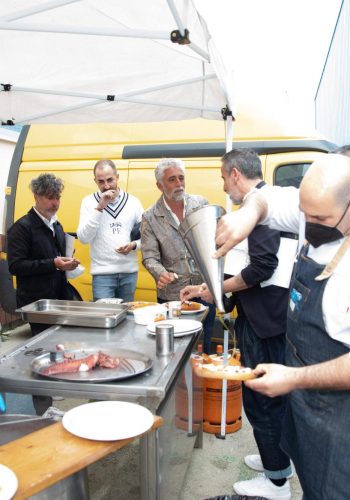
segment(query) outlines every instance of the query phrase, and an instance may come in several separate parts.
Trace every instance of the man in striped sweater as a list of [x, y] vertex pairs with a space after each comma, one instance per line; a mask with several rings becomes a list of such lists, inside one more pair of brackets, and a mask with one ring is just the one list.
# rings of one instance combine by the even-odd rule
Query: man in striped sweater
[[100, 190], [84, 198], [81, 205], [80, 218], [77, 234], [80, 241], [85, 244], [90, 244], [91, 269], [93, 293], [93, 299], [108, 298], [122, 298], [125, 302], [133, 300], [136, 286], [138, 271], [137, 251], [140, 247], [140, 239], [139, 232], [134, 229], [139, 227], [143, 211], [143, 207], [137, 198], [118, 187], [119, 174], [113, 161], [107, 159], [103, 159], [98, 161], [94, 167], [94, 180]]

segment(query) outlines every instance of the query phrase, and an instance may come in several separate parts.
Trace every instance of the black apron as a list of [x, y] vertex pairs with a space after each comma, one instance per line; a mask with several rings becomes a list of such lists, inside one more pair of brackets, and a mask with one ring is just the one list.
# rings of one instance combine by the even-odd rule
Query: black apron
[[[350, 500], [350, 434], [349, 430], [350, 416], [350, 391], [341, 391], [295, 390], [289, 396], [281, 445], [293, 461], [304, 493], [304, 500]], [[329, 278], [320, 281], [314, 280], [325, 268], [306, 256], [308, 247], [304, 247], [297, 263], [291, 288], [288, 315], [286, 346], [286, 365], [298, 367], [315, 364], [330, 360], [348, 353], [349, 349], [328, 335], [323, 321], [322, 302], [324, 291]]]

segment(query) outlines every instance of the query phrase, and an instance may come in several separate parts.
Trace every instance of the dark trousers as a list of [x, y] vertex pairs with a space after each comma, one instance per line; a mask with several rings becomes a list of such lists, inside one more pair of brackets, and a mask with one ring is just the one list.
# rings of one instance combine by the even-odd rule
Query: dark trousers
[[[280, 442], [282, 427], [286, 406], [286, 396], [271, 398], [249, 389], [243, 383], [243, 403], [245, 412], [249, 421], [253, 428], [254, 435], [267, 477], [274, 479], [286, 478], [291, 472], [290, 460], [280, 447]], [[235, 321], [235, 327], [243, 365], [253, 368], [260, 363], [274, 363], [285, 364], [285, 335], [283, 334], [274, 337], [261, 339], [255, 333], [242, 313]]]
[[[50, 396], [46, 396], [32, 395], [33, 405], [36, 412], [36, 414], [40, 416], [44, 414], [47, 409], [53, 404], [53, 400]], [[53, 325], [34, 323], [30, 323], [31, 330], [32, 334], [32, 337], [38, 334]]]

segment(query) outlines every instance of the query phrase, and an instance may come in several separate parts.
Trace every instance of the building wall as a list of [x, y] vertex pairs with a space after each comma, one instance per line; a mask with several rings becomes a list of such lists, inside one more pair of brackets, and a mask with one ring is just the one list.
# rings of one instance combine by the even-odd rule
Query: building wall
[[350, 0], [343, 0], [336, 25], [315, 98], [315, 118], [316, 128], [331, 141], [336, 143], [340, 146], [350, 143], [350, 20]]

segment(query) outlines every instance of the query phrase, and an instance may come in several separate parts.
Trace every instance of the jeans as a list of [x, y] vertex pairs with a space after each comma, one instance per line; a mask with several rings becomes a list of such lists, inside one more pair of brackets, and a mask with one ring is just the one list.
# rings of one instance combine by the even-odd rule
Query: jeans
[[129, 302], [134, 300], [134, 295], [136, 288], [138, 272], [132, 273], [118, 273], [110, 275], [92, 275], [93, 300], [95, 301], [102, 298], [118, 298], [123, 299], [124, 302]]
[[[286, 396], [271, 398], [263, 395], [248, 388], [242, 384], [244, 410], [253, 429], [254, 435], [260, 454], [264, 468], [265, 475], [271, 479], [279, 479], [286, 478], [291, 472], [290, 458], [280, 449], [280, 442], [282, 427], [286, 406]], [[241, 353], [242, 365], [253, 368], [259, 363], [277, 363], [284, 364], [285, 354], [285, 334], [269, 338], [261, 338], [257, 336], [250, 326], [243, 314], [235, 320], [235, 328]]]

